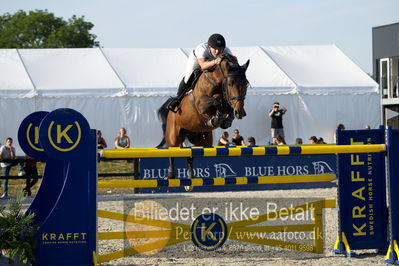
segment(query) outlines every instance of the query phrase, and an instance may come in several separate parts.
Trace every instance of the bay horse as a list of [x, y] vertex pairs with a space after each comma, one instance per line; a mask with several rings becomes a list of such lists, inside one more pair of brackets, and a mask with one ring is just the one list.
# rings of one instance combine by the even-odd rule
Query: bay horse
[[[225, 128], [230, 127], [234, 118], [241, 119], [246, 115], [244, 108], [244, 102], [249, 82], [248, 81], [245, 73], [249, 64], [249, 59], [244, 65], [240, 66], [236, 58], [229, 54], [220, 54], [221, 62], [209, 70], [202, 72], [195, 84], [194, 88], [185, 95], [176, 111], [172, 112], [166, 108], [171, 100], [170, 98], [158, 109], [158, 115], [162, 123], [162, 127], [164, 136], [158, 147], [166, 145], [168, 147], [181, 147], [186, 138], [193, 144], [197, 146], [212, 146], [213, 142], [212, 131], [218, 127]], [[174, 158], [169, 158], [168, 178], [175, 178], [174, 167]], [[189, 178], [193, 178], [194, 174], [192, 164], [192, 158], [187, 158], [189, 173]]]

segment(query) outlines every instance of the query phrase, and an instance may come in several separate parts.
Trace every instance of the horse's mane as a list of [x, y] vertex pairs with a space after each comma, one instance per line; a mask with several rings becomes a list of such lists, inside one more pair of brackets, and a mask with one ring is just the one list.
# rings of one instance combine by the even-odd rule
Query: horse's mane
[[221, 53], [223, 54], [219, 55], [224, 61], [225, 59], [230, 62], [234, 64], [238, 64], [238, 62], [235, 56], [232, 55], [227, 53]]
[[245, 69], [244, 69], [240, 66], [236, 57], [230, 54], [224, 53], [223, 52], [220, 56], [223, 60], [227, 60], [227, 61], [229, 65], [225, 65], [227, 66], [228, 74], [231, 77], [243, 77], [245, 74]]
[[[236, 57], [230, 54], [226, 53], [223, 53], [217, 56], [218, 57], [222, 58], [222, 62], [223, 60], [227, 60], [228, 62], [232, 63], [234, 67], [239, 66]], [[210, 68], [206, 70], [203, 71], [205, 72], [213, 72], [217, 67], [217, 65], [215, 65]]]

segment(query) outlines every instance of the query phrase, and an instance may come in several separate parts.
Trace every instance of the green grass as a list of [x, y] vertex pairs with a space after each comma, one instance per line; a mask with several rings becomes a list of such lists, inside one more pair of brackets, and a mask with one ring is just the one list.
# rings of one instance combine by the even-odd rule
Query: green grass
[[[133, 173], [133, 162], [130, 160], [115, 160], [113, 161], [102, 161], [98, 163], [98, 173]], [[22, 190], [25, 186], [25, 179], [19, 179], [15, 180], [11, 179], [9, 182], [9, 196], [15, 197], [17, 191]], [[134, 189], [99, 189], [98, 193], [132, 193]], [[127, 179], [133, 179], [133, 176], [122, 176], [120, 177], [99, 177], [99, 180], [104, 180]], [[19, 169], [19, 165], [15, 165], [17, 166], [12, 167], [10, 174], [12, 176], [17, 176]], [[42, 175], [44, 170], [44, 163], [39, 162], [37, 166], [39, 175]], [[38, 182], [32, 189], [32, 197], [36, 194], [37, 190], [41, 182], [40, 178]], [[0, 191], [2, 195], [3, 189], [1, 186]]]

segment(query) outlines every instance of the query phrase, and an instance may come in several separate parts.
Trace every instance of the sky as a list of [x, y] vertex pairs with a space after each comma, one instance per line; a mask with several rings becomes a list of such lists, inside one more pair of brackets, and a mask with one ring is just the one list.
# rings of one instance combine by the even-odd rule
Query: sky
[[238, 0], [221, 0], [217, 1], [205, 0], [194, 1], [190, 0], [77, 0], [60, 1], [47, 0], [0, 0], [0, 14], [9, 13], [14, 13], [19, 10], [28, 11], [38, 9], [46, 9], [57, 16], [67, 19], [73, 15], [84, 16], [86, 20], [91, 22], [95, 25], [91, 32], [95, 34], [102, 47], [109, 48], [189, 48], [207, 40], [212, 33], [221, 33], [226, 39], [228, 47], [240, 46], [317, 45], [335, 44], [367, 73], [372, 73], [372, 27], [395, 23], [399, 22], [399, 0]]

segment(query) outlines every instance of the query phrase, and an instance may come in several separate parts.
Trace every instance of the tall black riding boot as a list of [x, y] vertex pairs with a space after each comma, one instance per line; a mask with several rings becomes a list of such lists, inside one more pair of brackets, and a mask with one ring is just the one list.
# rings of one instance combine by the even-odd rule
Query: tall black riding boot
[[178, 91], [176, 97], [172, 97], [170, 102], [167, 107], [169, 111], [175, 112], [175, 109], [179, 106], [180, 102], [184, 96], [185, 93], [187, 88], [186, 89], [187, 85], [184, 81], [184, 78], [183, 78], [179, 85]]

